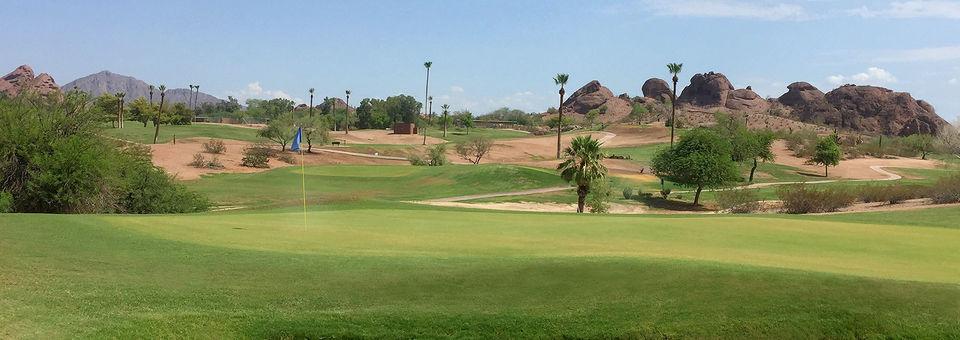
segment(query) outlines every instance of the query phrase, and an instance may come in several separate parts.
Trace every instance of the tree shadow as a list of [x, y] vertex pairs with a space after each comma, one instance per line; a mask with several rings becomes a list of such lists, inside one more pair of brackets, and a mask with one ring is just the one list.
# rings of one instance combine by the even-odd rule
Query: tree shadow
[[714, 211], [701, 205], [695, 205], [690, 202], [666, 199], [649, 195], [641, 195], [634, 198], [635, 200], [644, 204], [651, 208], [674, 211], [699, 212], [703, 212]]

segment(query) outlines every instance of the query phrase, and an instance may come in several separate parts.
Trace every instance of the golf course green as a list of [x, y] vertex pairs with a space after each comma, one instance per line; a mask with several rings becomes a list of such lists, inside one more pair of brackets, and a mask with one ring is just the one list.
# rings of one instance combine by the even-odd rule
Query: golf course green
[[960, 230], [952, 221], [960, 220], [960, 208], [952, 207], [893, 212], [810, 216], [761, 215], [755, 216], [679, 215], [645, 216], [503, 212], [444, 208], [414, 204], [407, 201], [563, 185], [551, 171], [503, 165], [435, 167], [381, 166], [309, 166], [305, 173], [309, 207], [305, 224], [299, 196], [300, 169], [291, 167], [253, 174], [217, 174], [185, 183], [218, 203], [238, 210], [180, 215], [86, 215], [0, 214], [0, 338], [160, 338], [183, 337], [226, 338], [666, 338], [952, 338], [960, 333]]

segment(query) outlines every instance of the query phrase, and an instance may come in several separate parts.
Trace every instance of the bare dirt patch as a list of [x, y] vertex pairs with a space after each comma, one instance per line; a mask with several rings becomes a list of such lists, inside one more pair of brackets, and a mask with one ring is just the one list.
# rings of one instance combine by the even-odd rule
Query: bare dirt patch
[[[393, 134], [391, 130], [352, 130], [348, 133], [341, 131], [330, 131], [330, 137], [334, 140], [341, 141], [348, 145], [353, 144], [373, 144], [412, 145], [422, 145], [424, 141], [423, 135]], [[441, 144], [447, 142], [441, 139], [427, 136], [426, 141], [427, 145]]]
[[[932, 169], [939, 165], [939, 161], [910, 158], [884, 158], [865, 157], [861, 158], [842, 160], [838, 166], [829, 168], [830, 178], [873, 180], [890, 178], [890, 174], [885, 171], [878, 171], [879, 168], [909, 168]], [[776, 158], [774, 162], [780, 164], [791, 166], [801, 169], [804, 173], [822, 176], [824, 170], [821, 166], [806, 164], [807, 160], [794, 156], [792, 151], [787, 149], [785, 141], [779, 140], [773, 144], [773, 150]]]

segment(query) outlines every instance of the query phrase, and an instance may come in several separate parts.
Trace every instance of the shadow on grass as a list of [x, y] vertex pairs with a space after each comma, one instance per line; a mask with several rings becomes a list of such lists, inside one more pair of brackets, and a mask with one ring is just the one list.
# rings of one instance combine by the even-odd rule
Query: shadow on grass
[[641, 195], [634, 199], [652, 208], [673, 211], [696, 212], [701, 212], [714, 211], [701, 205], [695, 205], [689, 202], [680, 201], [676, 200], [664, 199], [660, 197], [648, 196]]

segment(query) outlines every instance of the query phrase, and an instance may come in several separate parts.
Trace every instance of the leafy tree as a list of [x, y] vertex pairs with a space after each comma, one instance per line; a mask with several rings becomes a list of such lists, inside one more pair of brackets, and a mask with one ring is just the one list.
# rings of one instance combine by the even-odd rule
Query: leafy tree
[[98, 117], [98, 120], [105, 122], [111, 121], [115, 127], [117, 121], [116, 117], [117, 117], [118, 98], [114, 94], [108, 93], [103, 93], [93, 101], [93, 109]]
[[294, 124], [296, 123], [292, 112], [288, 112], [281, 115], [270, 121], [267, 126], [258, 131], [258, 136], [265, 138], [278, 144], [281, 146], [281, 151], [286, 151], [287, 143], [291, 142], [295, 132]]
[[671, 131], [671, 147], [673, 146], [674, 142], [676, 119], [676, 92], [677, 84], [679, 80], [678, 75], [682, 70], [683, 63], [671, 63], [666, 66], [672, 75], [672, 80], [673, 84], [671, 100], [671, 117], [670, 121]]
[[454, 124], [461, 128], [466, 129], [468, 135], [470, 130], [470, 129], [474, 127], [474, 121], [472, 113], [469, 111], [466, 110], [462, 111], [458, 111], [453, 114], [453, 120]]
[[645, 120], [649, 119], [650, 111], [645, 104], [639, 103], [633, 103], [630, 115], [630, 119], [637, 121], [638, 125], [642, 125]]
[[303, 139], [307, 142], [308, 148], [307, 153], [312, 152], [312, 148], [313, 144], [323, 145], [330, 142], [329, 126], [323, 118], [316, 116], [311, 116], [309, 115], [297, 118], [296, 125], [303, 129]]
[[839, 145], [837, 144], [835, 136], [829, 136], [827, 137], [819, 138], [816, 145], [814, 155], [809, 160], [810, 163], [823, 165], [825, 169], [825, 173], [824, 177], [828, 177], [828, 170], [829, 166], [835, 166], [839, 164], [841, 157], [841, 151]]
[[130, 103], [130, 115], [132, 120], [142, 123], [144, 127], [147, 127], [147, 124], [152, 116], [154, 115], [155, 107], [148, 102], [145, 98], [139, 97]]
[[565, 117], [555, 116], [547, 120], [546, 125], [551, 128], [557, 128], [561, 126], [570, 126], [573, 124], [573, 120], [569, 116]]
[[600, 110], [598, 109], [593, 109], [589, 111], [588, 111], [585, 116], [587, 123], [591, 126], [595, 124], [598, 119], [600, 114]]
[[934, 150], [935, 144], [935, 138], [928, 134], [914, 134], [906, 137], [904, 141], [911, 150], [916, 153], [921, 155], [921, 159], [925, 160], [928, 154]]
[[387, 114], [393, 122], [413, 123], [417, 121], [418, 114], [421, 108], [422, 104], [416, 101], [414, 97], [403, 94], [389, 97], [385, 101], [384, 106]]
[[193, 118], [193, 111], [188, 108], [184, 103], [175, 103], [172, 108], [165, 122], [172, 125], [190, 125]]
[[391, 120], [385, 109], [385, 101], [377, 98], [364, 98], [356, 109], [357, 127], [361, 129], [381, 129], [390, 127]]
[[686, 187], [695, 187], [696, 191], [694, 205], [698, 205], [702, 189], [706, 187], [719, 187], [729, 182], [737, 180], [739, 176], [736, 165], [731, 156], [731, 144], [713, 130], [702, 128], [697, 128], [686, 133], [674, 147], [658, 151], [652, 161], [652, 168], [655, 174], [662, 179], [666, 179]]
[[573, 183], [577, 187], [578, 201], [577, 213], [583, 213], [586, 196], [590, 193], [591, 185], [596, 181], [604, 179], [608, 169], [601, 163], [605, 156], [601, 148], [602, 143], [589, 136], [579, 136], [573, 139], [570, 145], [564, 149], [564, 161], [558, 165], [557, 169], [560, 173], [561, 178], [569, 183]]
[[474, 164], [479, 164], [480, 160], [492, 149], [494, 142], [490, 139], [483, 136], [475, 136], [466, 141], [463, 141], [456, 144], [455, 150], [459, 157], [469, 161]]
[[[564, 87], [569, 80], [569, 75], [560, 73], [556, 75], [553, 79], [556, 85], [560, 86], [558, 93], [560, 98], [557, 122], [557, 158], [559, 159], [561, 156], [561, 141], [562, 127], [564, 124], [562, 108], [563, 103], [564, 99], [565, 91]], [[582, 212], [582, 207], [580, 207], [578, 212]]]
[[735, 162], [742, 164], [749, 161], [753, 163], [750, 171], [749, 182], [753, 182], [754, 176], [760, 160], [765, 162], [774, 160], [774, 155], [772, 151], [772, 145], [775, 139], [775, 135], [769, 131], [750, 131], [741, 120], [733, 118], [732, 116], [718, 113], [716, 116], [716, 125], [712, 128], [716, 131], [725, 139], [731, 142], [731, 159]]

